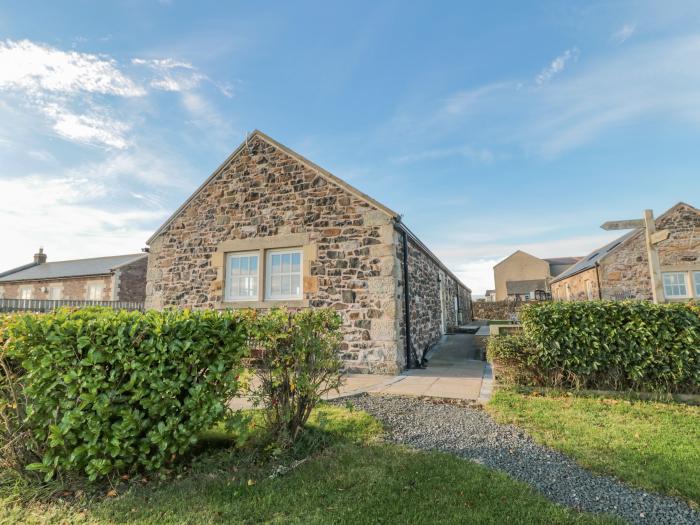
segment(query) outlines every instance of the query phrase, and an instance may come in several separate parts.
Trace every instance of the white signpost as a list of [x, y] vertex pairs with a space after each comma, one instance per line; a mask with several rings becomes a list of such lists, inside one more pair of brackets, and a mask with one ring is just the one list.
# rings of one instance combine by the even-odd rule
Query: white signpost
[[613, 221], [607, 221], [600, 227], [605, 230], [620, 230], [640, 228], [644, 228], [648, 260], [651, 277], [652, 293], [654, 303], [661, 303], [665, 302], [662, 278], [658, 253], [656, 246], [658, 243], [668, 238], [670, 234], [669, 230], [662, 230], [656, 231], [656, 227], [652, 210], [648, 209], [644, 211], [644, 217], [640, 219]]

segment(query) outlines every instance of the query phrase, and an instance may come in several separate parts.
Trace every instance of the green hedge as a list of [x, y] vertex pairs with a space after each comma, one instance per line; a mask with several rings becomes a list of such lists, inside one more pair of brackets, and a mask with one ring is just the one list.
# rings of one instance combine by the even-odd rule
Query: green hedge
[[494, 341], [488, 345], [490, 358], [510, 369], [509, 375], [519, 378], [514, 382], [547, 386], [696, 393], [700, 391], [700, 308], [689, 304], [656, 304], [634, 301], [593, 301], [589, 302], [552, 302], [527, 305], [521, 309], [520, 316], [525, 335], [510, 342]]
[[227, 402], [239, 389], [238, 379], [247, 350], [248, 324], [238, 314], [207, 311], [128, 312], [105, 309], [87, 309], [78, 311], [60, 310], [50, 314], [7, 315], [0, 323], [1, 362], [0, 405], [5, 439], [23, 432], [26, 449], [40, 460], [28, 467], [44, 473], [47, 480], [63, 472], [83, 472], [91, 479], [129, 470], [155, 470], [187, 451], [196, 440], [197, 433], [210, 427], [225, 415]]

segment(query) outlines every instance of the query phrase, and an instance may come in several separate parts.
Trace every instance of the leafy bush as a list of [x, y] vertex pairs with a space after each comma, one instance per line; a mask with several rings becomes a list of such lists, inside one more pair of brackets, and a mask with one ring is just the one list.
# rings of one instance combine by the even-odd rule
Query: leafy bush
[[288, 445], [296, 440], [308, 419], [311, 412], [324, 394], [339, 387], [342, 362], [339, 357], [338, 350], [342, 338], [340, 317], [335, 311], [328, 309], [307, 309], [292, 313], [277, 308], [258, 318], [254, 331], [254, 340], [262, 349], [257, 370], [260, 386], [254, 393], [256, 403], [264, 407], [267, 425], [274, 439], [281, 445]]
[[615, 302], [596, 301], [592, 302], [554, 302], [525, 305], [519, 313], [527, 340], [514, 338], [493, 338], [489, 352], [493, 358], [512, 368], [517, 382], [542, 386], [553, 386], [700, 393], [700, 316], [697, 306], [685, 304], [657, 304], [631, 301]]
[[534, 354], [534, 343], [522, 333], [515, 335], [490, 336], [487, 341], [487, 360], [494, 364], [499, 382], [511, 384], [533, 385], [538, 384], [536, 377], [541, 373], [534, 366], [528, 365]]
[[[198, 432], [209, 428], [226, 414], [228, 400], [238, 391], [242, 357], [246, 356], [247, 325], [237, 314], [206, 311], [125, 312], [91, 308], [77, 311], [61, 310], [48, 314], [14, 315], [4, 320], [3, 338], [2, 401], [0, 409], [16, 432], [18, 425], [26, 431], [26, 450], [42, 459], [27, 466], [46, 475], [46, 480], [65, 472], [83, 472], [92, 480], [113, 473], [134, 470], [155, 470], [188, 450], [194, 443]], [[21, 390], [19, 398], [10, 399], [9, 385]], [[11, 410], [18, 402], [25, 406], [13, 416]]]

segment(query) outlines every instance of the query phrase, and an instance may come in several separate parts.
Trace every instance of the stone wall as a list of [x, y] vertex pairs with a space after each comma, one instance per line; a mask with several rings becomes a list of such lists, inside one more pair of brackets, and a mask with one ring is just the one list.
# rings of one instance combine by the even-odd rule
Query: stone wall
[[[595, 267], [574, 275], [561, 281], [551, 284], [551, 291], [553, 300], [567, 300], [567, 297], [571, 300], [581, 301], [589, 299], [589, 295], [588, 291], [590, 286], [590, 299], [595, 300], [600, 299], [600, 294], [598, 282], [598, 273]], [[568, 286], [568, 297], [567, 295], [567, 285]]]
[[[402, 365], [403, 353], [398, 346], [397, 301], [396, 283], [398, 267], [395, 249], [396, 237], [391, 216], [320, 174], [318, 170], [254, 134], [243, 147], [164, 229], [151, 243], [148, 263], [146, 304], [149, 309], [170, 306], [200, 308], [237, 308], [251, 306], [262, 309], [280, 305], [295, 307], [333, 307], [343, 316], [344, 339], [342, 356], [348, 369], [354, 371], [396, 373]], [[297, 301], [270, 301], [262, 297], [251, 304], [224, 302], [224, 255], [229, 247], [249, 246], [262, 253], [271, 246], [287, 242], [302, 243], [304, 250], [303, 300]]]
[[[471, 320], [471, 299], [469, 291], [458, 283], [452, 276], [445, 271], [413, 241], [408, 239], [409, 303], [411, 339], [416, 359], [421, 359], [425, 352], [443, 336], [443, 311], [444, 313], [444, 327], [446, 332], [452, 331], [456, 326], [464, 324]], [[399, 270], [401, 277], [398, 283], [398, 290], [400, 315], [399, 319], [400, 343], [404, 350], [404, 364], [405, 362], [405, 324], [403, 296], [403, 243], [400, 238], [397, 243], [397, 260], [401, 266]], [[459, 297], [459, 309], [455, 309], [454, 297]]]
[[148, 258], [144, 257], [130, 263], [122, 266], [115, 270], [114, 278], [115, 282], [115, 292], [112, 300], [125, 301], [141, 302], [145, 301], [146, 277]]
[[[49, 287], [58, 285], [61, 289], [61, 299], [70, 300], [87, 300], [87, 288], [89, 284], [103, 284], [103, 290], [101, 300], [106, 301], [112, 300], [112, 276], [108, 275], [103, 276], [92, 276], [46, 280], [18, 281], [14, 283], [7, 283], [0, 284], [0, 298], [17, 299], [20, 297], [20, 287], [32, 286], [32, 299], [49, 299]], [[41, 290], [46, 287], [46, 291]]]
[[523, 303], [521, 302], [509, 301], [495, 301], [491, 302], [483, 301], [478, 301], [473, 303], [473, 317], [477, 320], [506, 320], [510, 319], [512, 315], [516, 314], [518, 310]]

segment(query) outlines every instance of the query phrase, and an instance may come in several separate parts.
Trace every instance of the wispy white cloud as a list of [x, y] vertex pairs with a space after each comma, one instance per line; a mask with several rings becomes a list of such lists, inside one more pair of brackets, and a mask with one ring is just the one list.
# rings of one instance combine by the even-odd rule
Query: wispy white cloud
[[[452, 141], [462, 139], [469, 143], [478, 132], [480, 148], [498, 153], [515, 146], [527, 153], [550, 159], [595, 140], [615, 127], [643, 118], [653, 118], [700, 125], [700, 99], [697, 88], [700, 84], [700, 34], [638, 43], [630, 41], [628, 45], [612, 48], [605, 54], [581, 58], [576, 48], [568, 50], [558, 57], [533, 80], [511, 79], [457, 92], [440, 100], [427, 113], [404, 108], [389, 121], [387, 136], [400, 133], [430, 151], [437, 140], [443, 142], [448, 133]], [[578, 60], [577, 67], [566, 70], [573, 60]]]
[[90, 144], [99, 144], [119, 149], [125, 149], [129, 145], [125, 136], [130, 126], [126, 123], [113, 118], [105, 111], [100, 111], [96, 108], [90, 109], [88, 113], [81, 114], [73, 113], [66, 105], [62, 106], [55, 102], [49, 102], [39, 109], [53, 121], [53, 130], [62, 137], [75, 142]]
[[113, 116], [108, 105], [100, 102], [99, 97], [143, 97], [147, 91], [122, 71], [114, 60], [92, 54], [61, 50], [26, 40], [18, 41], [7, 40], [0, 43], [0, 91], [16, 95], [15, 101], [25, 106], [28, 111], [35, 111], [47, 118], [53, 131], [63, 138], [74, 142], [100, 145], [112, 148], [123, 149], [128, 145], [126, 134], [130, 125]]
[[570, 61], [576, 61], [580, 53], [576, 47], [571, 49], [568, 49], [558, 56], [545, 68], [537, 75], [535, 82], [538, 86], [547, 83], [556, 75], [563, 71]]
[[136, 58], [132, 60], [132, 64], [150, 68], [154, 73], [153, 77], [150, 81], [150, 86], [156, 89], [175, 92], [186, 91], [193, 89], [199, 85], [206, 77], [198, 71], [191, 63], [168, 58], [164, 59], [146, 59]]
[[462, 115], [471, 109], [478, 109], [482, 101], [488, 96], [500, 91], [504, 90], [504, 88], [512, 88], [511, 82], [502, 82], [490, 84], [473, 89], [460, 91], [448, 97], [441, 106], [439, 111], [439, 115], [456, 116]]
[[0, 43], [0, 89], [18, 89], [31, 92], [44, 91], [66, 94], [95, 93], [127, 97], [142, 96], [146, 94], [145, 90], [124, 74], [113, 60], [91, 54], [72, 51], [68, 52], [53, 48], [26, 40], [16, 41], [7, 40]]
[[152, 229], [152, 225], [166, 216], [162, 209], [147, 209], [136, 204], [121, 207], [117, 210], [107, 210], [102, 201], [112, 189], [103, 183], [84, 178], [33, 175], [19, 178], [0, 179], [0, 192], [5, 200], [0, 211], [0, 221], [4, 224], [3, 241], [13, 249], [5, 252], [2, 258], [3, 269], [26, 263], [39, 246], [44, 246], [51, 259], [73, 258], [135, 252], [139, 251]]
[[620, 29], [613, 33], [612, 38], [615, 41], [620, 44], [623, 43], [631, 37], [635, 32], [636, 28], [636, 24], [624, 24]]
[[184, 107], [199, 120], [213, 126], [225, 127], [225, 121], [198, 88], [207, 80], [224, 96], [231, 97], [233, 92], [230, 85], [212, 80], [189, 62], [170, 58], [132, 58], [127, 69], [110, 57], [75, 51], [66, 51], [27, 40], [15, 41], [0, 41], [0, 92], [15, 97], [12, 102], [24, 106], [26, 110], [43, 116], [54, 133], [67, 140], [82, 144], [98, 145], [110, 149], [125, 150], [131, 145], [130, 132], [138, 115], [120, 113], [119, 99], [144, 98], [154, 91], [168, 91], [182, 94]]
[[177, 60], [169, 58], [163, 59], [150, 59], [136, 58], [132, 60], [132, 64], [139, 66], [144, 66], [148, 68], [153, 72], [153, 76], [150, 81], [150, 86], [155, 89], [166, 91], [179, 92], [191, 91], [197, 87], [203, 82], [208, 82], [215, 86], [223, 95], [229, 98], [233, 96], [233, 89], [231, 85], [227, 83], [218, 82], [213, 80], [198, 70], [194, 65], [189, 62]]
[[468, 145], [446, 148], [435, 148], [418, 151], [392, 158], [391, 161], [398, 164], [408, 164], [425, 161], [451, 157], [461, 157], [487, 164], [493, 162], [495, 156], [494, 152], [486, 148], [479, 148]]

